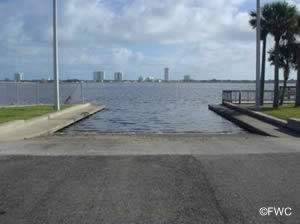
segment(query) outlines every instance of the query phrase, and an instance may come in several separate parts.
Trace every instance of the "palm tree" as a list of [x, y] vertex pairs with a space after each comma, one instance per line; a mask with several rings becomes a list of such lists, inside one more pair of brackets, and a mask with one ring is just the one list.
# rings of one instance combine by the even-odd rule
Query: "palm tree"
[[[269, 32], [266, 25], [266, 20], [269, 18], [268, 11], [264, 10], [262, 10], [261, 21], [261, 39], [263, 43], [262, 58], [262, 68], [261, 72], [260, 89], [260, 105], [263, 105], [264, 101], [265, 77], [266, 57], [267, 35], [268, 37]], [[257, 25], [257, 14], [255, 11], [251, 11], [253, 12], [250, 12], [250, 17], [249, 24], [255, 29]]]
[[[294, 61], [294, 57], [293, 52], [294, 44], [293, 42], [294, 38], [295, 37], [291, 36], [292, 39], [288, 40], [282, 40], [279, 47], [279, 68], [281, 68], [283, 69], [284, 79], [284, 83], [282, 91], [280, 97], [280, 105], [282, 105], [284, 101], [284, 98], [287, 86], [287, 82], [289, 78], [290, 72], [292, 66]], [[272, 49], [269, 51], [270, 55], [269, 60], [273, 66], [275, 63], [275, 51], [276, 50]]]
[[265, 24], [267, 29], [274, 38], [275, 42], [274, 53], [274, 64], [275, 68], [274, 75], [274, 96], [273, 107], [278, 109], [279, 103], [279, 64], [280, 60], [279, 56], [280, 50], [280, 41], [284, 35], [293, 30], [294, 30], [297, 25], [297, 10], [295, 6], [290, 5], [286, 2], [276, 2], [267, 4], [263, 7], [263, 11], [270, 16], [266, 21], [265, 19]]

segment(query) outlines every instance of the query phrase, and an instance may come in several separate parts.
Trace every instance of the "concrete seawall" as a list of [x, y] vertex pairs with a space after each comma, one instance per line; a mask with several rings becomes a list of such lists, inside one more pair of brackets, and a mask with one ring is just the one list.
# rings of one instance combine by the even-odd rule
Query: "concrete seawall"
[[58, 112], [48, 114], [28, 120], [18, 120], [10, 122], [5, 123], [0, 126], [0, 142], [21, 140], [35, 137], [45, 135], [52, 134], [73, 124], [94, 114], [102, 110], [106, 107], [91, 104], [87, 102], [87, 104], [76, 105]]

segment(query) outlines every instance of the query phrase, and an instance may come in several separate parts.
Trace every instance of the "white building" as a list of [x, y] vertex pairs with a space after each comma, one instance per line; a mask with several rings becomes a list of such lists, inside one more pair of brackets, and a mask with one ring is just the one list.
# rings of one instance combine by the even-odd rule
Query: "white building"
[[93, 80], [96, 82], [104, 82], [105, 80], [105, 72], [103, 71], [97, 71], [93, 73]]
[[18, 82], [23, 80], [24, 79], [24, 75], [21, 73], [16, 73], [14, 77], [15, 81], [17, 81]]
[[121, 72], [115, 72], [114, 75], [114, 80], [116, 81], [120, 81], [118, 82], [123, 81], [123, 73]]
[[169, 81], [169, 68], [164, 68], [164, 81], [167, 82]]

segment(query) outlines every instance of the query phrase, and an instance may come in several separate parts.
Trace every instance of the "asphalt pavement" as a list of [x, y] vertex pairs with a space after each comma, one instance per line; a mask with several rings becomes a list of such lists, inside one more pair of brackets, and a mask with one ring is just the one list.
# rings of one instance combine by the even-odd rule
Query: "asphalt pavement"
[[[254, 223], [271, 224], [282, 223], [293, 224], [300, 223], [300, 173], [300, 140], [290, 139], [281, 139], [246, 134], [242, 135], [213, 135], [209, 136], [185, 135], [95, 135], [57, 136], [10, 143], [0, 144], [0, 224], [67, 223], [102, 223], [106, 224], [117, 223], [123, 224], [140, 223], [195, 223], [222, 224]], [[258, 211], [263, 207], [291, 207], [291, 215], [277, 216], [273, 213], [262, 217]]]

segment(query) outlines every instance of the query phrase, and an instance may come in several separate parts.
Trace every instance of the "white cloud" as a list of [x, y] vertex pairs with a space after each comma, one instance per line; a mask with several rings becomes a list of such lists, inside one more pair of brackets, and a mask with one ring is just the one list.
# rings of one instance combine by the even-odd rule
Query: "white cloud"
[[216, 38], [216, 36], [226, 32], [224, 26], [237, 32], [249, 32], [250, 29], [245, 26], [247, 18], [246, 13], [238, 11], [238, 4], [244, 1], [225, 1], [221, 0], [207, 1], [167, 0], [163, 1], [159, 0], [145, 1], [136, 0], [127, 5], [120, 11], [114, 11], [108, 7], [105, 1], [87, 0], [78, 0], [74, 1], [68, 0], [65, 6], [65, 12], [62, 21], [63, 25], [62, 30], [63, 36], [66, 41], [77, 40], [81, 38], [85, 41], [87, 40], [96, 39], [103, 41], [128, 42], [141, 42], [154, 41], [160, 43], [178, 43], [197, 42], [203, 38]]
[[[135, 78], [139, 75], [152, 73], [161, 74], [163, 66], [169, 66], [176, 79], [187, 73], [191, 73], [199, 78], [223, 78], [250, 79], [254, 77], [255, 33], [248, 24], [248, 8], [241, 10], [241, 6], [248, 5], [252, 0], [137, 0], [120, 1], [116, 0], [65, 0], [60, 2], [59, 13], [59, 31], [61, 67], [62, 73], [82, 73], [89, 75], [95, 69], [107, 69], [111, 71], [121, 69], [128, 73], [130, 78]], [[36, 0], [26, 0], [27, 4], [14, 0], [4, 3], [0, 3], [0, 11], [4, 16], [1, 22], [0, 47], [5, 50], [0, 61], [2, 67], [6, 67], [5, 71], [13, 73], [13, 69], [19, 69], [26, 73], [33, 73], [32, 66], [34, 61], [35, 67], [34, 72], [39, 71], [35, 76], [46, 73], [51, 74], [51, 21], [51, 4]], [[7, 64], [19, 64], [15, 61], [11, 61], [11, 57], [26, 58], [25, 62], [8, 68]], [[2, 59], [7, 56], [7, 60]]]

